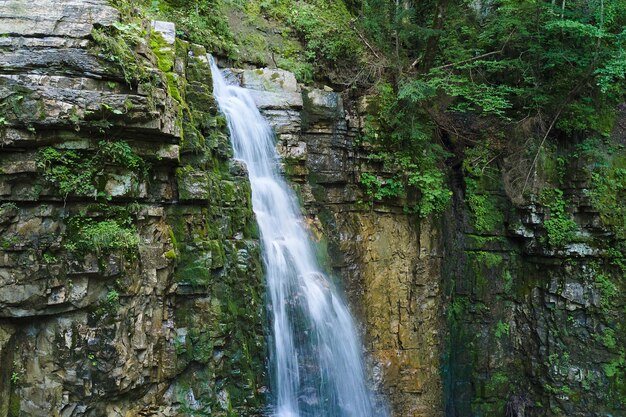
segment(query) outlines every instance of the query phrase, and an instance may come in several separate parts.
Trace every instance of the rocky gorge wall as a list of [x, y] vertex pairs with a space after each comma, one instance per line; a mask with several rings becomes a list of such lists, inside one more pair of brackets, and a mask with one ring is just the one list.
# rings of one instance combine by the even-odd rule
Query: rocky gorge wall
[[611, 206], [605, 201], [623, 201], [623, 192], [616, 181], [605, 187], [622, 165], [623, 153], [610, 150], [623, 148], [626, 119], [622, 109], [612, 136], [601, 143], [593, 140], [572, 141], [541, 151], [537, 168], [532, 177], [533, 190], [526, 199], [507, 193], [507, 171], [505, 165], [467, 164], [477, 156], [466, 154], [463, 168], [455, 171], [453, 206], [444, 217], [443, 228], [444, 259], [454, 260], [444, 263], [442, 276], [446, 307], [447, 334], [443, 345], [446, 416], [616, 416], [625, 414], [623, 316], [624, 310], [623, 219], [617, 206]]
[[[258, 239], [245, 168], [233, 160], [224, 120], [214, 104], [206, 49], [175, 38], [175, 27], [162, 21], [151, 26], [136, 16], [130, 21], [103, 0], [0, 0], [0, 69], [0, 416], [108, 416], [263, 415], [266, 399], [266, 312]], [[606, 213], [590, 197], [593, 176], [579, 146], [565, 145], [546, 155], [533, 178], [549, 190], [515, 205], [507, 191], [504, 165], [474, 171], [470, 152], [449, 173], [454, 202], [441, 219], [423, 219], [403, 211], [404, 201], [369, 202], [359, 184], [361, 172], [390, 173], [367, 157], [370, 150], [358, 140], [366, 108], [330, 90], [299, 85], [291, 72], [267, 68], [230, 71], [249, 90], [275, 130], [284, 171], [297, 191], [310, 232], [318, 242], [320, 260], [343, 287], [361, 331], [374, 386], [388, 400], [393, 416], [617, 416], [625, 413], [623, 310], [623, 265], [619, 253], [623, 235], [608, 224]], [[608, 178], [620, 174], [620, 152], [609, 156]], [[610, 143], [625, 144], [623, 118]], [[571, 161], [551, 167], [549, 160]]]
[[[621, 217], [614, 224], [593, 190], [598, 186], [597, 166], [605, 166], [604, 176], [615, 178], [623, 162], [619, 150], [624, 142], [624, 120], [622, 112], [612, 137], [601, 144], [587, 140], [545, 149], [532, 177], [530, 197], [523, 203], [507, 189], [508, 172], [504, 163], [490, 164], [475, 155], [484, 150], [470, 149], [449, 176], [453, 193], [452, 204], [441, 219], [422, 219], [404, 212], [405, 201], [368, 202], [359, 184], [360, 172], [376, 172], [383, 178], [390, 173], [367, 157], [369, 151], [358, 139], [366, 110], [351, 102], [347, 111], [339, 93], [298, 86], [288, 73], [278, 70], [259, 69], [240, 72], [241, 83], [254, 90], [257, 102], [278, 132], [278, 147], [284, 158], [284, 171], [292, 181], [305, 208], [310, 229], [317, 238], [328, 267], [342, 283], [360, 324], [375, 383], [388, 400], [394, 416], [595, 416], [620, 415], [625, 411], [623, 345], [621, 326], [624, 304]], [[612, 185], [603, 190], [608, 201], [624, 201], [619, 186]]]
[[[119, 23], [119, 13], [103, 1], [50, 3], [42, 0], [34, 8], [21, 1], [4, 2], [0, 24], [7, 36], [1, 39], [2, 123], [1, 176], [3, 258], [0, 297], [1, 351], [0, 416], [157, 415], [256, 415], [265, 401], [264, 297], [257, 238], [245, 169], [233, 160], [224, 124], [211, 97], [211, 80], [204, 49], [175, 39], [172, 25], [157, 23], [154, 28]], [[256, 90], [261, 107], [276, 126], [287, 172], [296, 183], [309, 214], [311, 229], [321, 241], [321, 252], [332, 253], [328, 267], [342, 278], [368, 339], [367, 349], [383, 392], [392, 395], [394, 408], [404, 415], [429, 415], [440, 407], [437, 345], [437, 287], [427, 291], [427, 276], [436, 276], [439, 261], [427, 232], [419, 245], [415, 239], [420, 233], [413, 220], [398, 211], [378, 213], [353, 209], [359, 194], [355, 177], [358, 161], [352, 144], [357, 122], [347, 120], [337, 93], [301, 88], [288, 73], [247, 71], [244, 84]], [[417, 269], [430, 272], [418, 284], [426, 290], [417, 292], [413, 288]], [[416, 308], [424, 312], [418, 327], [408, 318]], [[277, 75], [282, 76], [279, 90], [267, 92]], [[142, 79], [128, 79], [130, 70], [147, 75]], [[51, 8], [56, 12], [44, 15], [38, 11]], [[404, 245], [392, 248], [390, 243], [400, 240]], [[388, 285], [389, 269], [395, 284]], [[117, 43], [115, 36], [131, 41]]]
[[[223, 119], [217, 113], [205, 49], [174, 39], [168, 25], [161, 25], [161, 34], [142, 23], [120, 24], [117, 10], [100, 1], [0, 1], [0, 64], [0, 232], [0, 416], [105, 416], [256, 415], [264, 404], [265, 364], [265, 311], [257, 232], [250, 204], [250, 191], [245, 169], [234, 161]], [[128, 68], [147, 75], [142, 81], [129, 77]]]

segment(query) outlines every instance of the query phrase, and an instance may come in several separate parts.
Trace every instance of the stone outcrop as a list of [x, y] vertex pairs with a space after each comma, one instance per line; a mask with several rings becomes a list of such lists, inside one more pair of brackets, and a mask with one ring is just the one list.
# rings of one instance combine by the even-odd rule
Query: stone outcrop
[[[620, 415], [623, 411], [623, 341], [619, 318], [624, 305], [620, 239], [604, 222], [589, 197], [589, 169], [573, 156], [563, 179], [551, 179], [549, 166], [538, 169], [536, 181], [545, 185], [548, 195], [536, 195], [527, 206], [514, 206], [505, 191], [503, 174], [494, 166], [477, 178], [472, 172], [449, 172], [454, 192], [453, 204], [441, 221], [425, 220], [403, 213], [401, 201], [368, 204], [358, 184], [360, 173], [381, 170], [365, 157], [366, 153], [354, 140], [362, 123], [352, 109], [346, 111], [339, 94], [284, 82], [284, 74], [269, 69], [244, 71], [241, 77], [276, 130], [284, 169], [300, 195], [312, 234], [318, 238], [321, 252], [327, 255], [327, 267], [341, 280], [360, 323], [371, 371], [380, 391], [385, 393], [395, 416], [503, 416]], [[624, 137], [619, 122], [612, 143], [620, 144]], [[302, 103], [288, 99], [294, 91], [302, 93]], [[283, 87], [286, 93], [275, 95]]]
[[[250, 201], [250, 191], [245, 169], [230, 159], [232, 150], [212, 97], [211, 77], [205, 49], [172, 39], [171, 25], [157, 23], [145, 38], [140, 23], [119, 30], [112, 26], [119, 14], [103, 0], [75, 1], [37, 1], [2, 0], [0, 8], [0, 74], [0, 386], [0, 416], [180, 416], [198, 412], [213, 415], [257, 415], [264, 401], [265, 370], [264, 305], [258, 238]], [[134, 65], [137, 73], [149, 74], [150, 84], [140, 84], [126, 74], [124, 65]], [[132, 56], [130, 63], [108, 46], [117, 45]]]

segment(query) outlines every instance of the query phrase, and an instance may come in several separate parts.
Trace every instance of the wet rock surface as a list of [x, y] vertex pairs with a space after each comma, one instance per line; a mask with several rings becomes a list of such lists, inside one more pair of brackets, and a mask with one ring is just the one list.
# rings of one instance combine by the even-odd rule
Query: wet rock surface
[[[569, 165], [562, 186], [567, 208], [561, 219], [571, 219], [574, 229], [563, 243], [554, 243], [549, 227], [556, 222], [550, 208], [555, 198], [514, 207], [506, 194], [501, 171], [490, 172], [474, 193], [482, 211], [468, 203], [467, 179], [457, 179], [458, 173], [450, 172], [454, 193], [454, 205], [441, 220], [424, 220], [403, 213], [402, 202], [389, 201], [364, 207], [358, 180], [362, 171], [376, 171], [354, 139], [363, 123], [350, 105], [346, 111], [340, 95], [331, 91], [301, 87], [302, 104], [265, 106], [269, 98], [256, 101], [275, 128], [284, 171], [298, 192], [312, 235], [318, 238], [321, 252], [327, 254], [327, 266], [341, 282], [361, 327], [374, 385], [387, 396], [394, 416], [559, 416], [620, 415], [624, 412], [623, 345], [619, 321], [625, 301], [618, 256], [613, 248], [619, 248], [620, 240], [603, 222], [589, 198], [589, 175], [579, 166]], [[258, 97], [274, 97], [278, 87], [262, 81], [247, 82]], [[270, 68], [253, 73], [263, 80], [281, 79]], [[550, 182], [540, 170], [537, 181]], [[613, 142], [620, 143], [619, 128]]]
[[[533, 197], [531, 202], [515, 208], [504, 192], [502, 173], [495, 170], [489, 172], [474, 190], [457, 183], [454, 192], [454, 203], [443, 224], [444, 260], [442, 274], [446, 306], [447, 331], [444, 348], [446, 359], [444, 366], [446, 415], [458, 416], [597, 416], [620, 415], [625, 413], [622, 357], [624, 350], [620, 319], [626, 301], [623, 295], [623, 270], [619, 265], [621, 240], [608, 225], [604, 224], [597, 209], [592, 206], [589, 198], [590, 174], [572, 161], [558, 183], [563, 195], [552, 194], [550, 199]], [[554, 240], [554, 232], [565, 223], [572, 230], [564, 239]], [[560, 216], [552, 208], [558, 199], [568, 203]], [[537, 179], [545, 183], [551, 181], [547, 173], [538, 169]], [[467, 201], [479, 202], [491, 211], [481, 211]]]

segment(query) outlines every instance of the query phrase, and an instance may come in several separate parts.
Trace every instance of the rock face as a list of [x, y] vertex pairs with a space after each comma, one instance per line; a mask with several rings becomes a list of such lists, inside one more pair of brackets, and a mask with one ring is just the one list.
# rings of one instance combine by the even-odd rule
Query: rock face
[[[255, 99], [277, 133], [277, 146], [283, 158], [284, 170], [299, 194], [312, 235], [316, 238], [327, 268], [341, 281], [357, 319], [361, 323], [367, 357], [376, 388], [385, 395], [395, 416], [434, 416], [443, 414], [442, 385], [440, 374], [440, 355], [442, 319], [442, 298], [439, 284], [442, 250], [436, 227], [427, 222], [420, 223], [415, 216], [404, 214], [401, 205], [377, 206], [364, 209], [359, 200], [363, 198], [358, 182], [361, 170], [369, 167], [363, 151], [355, 143], [355, 137], [360, 127], [360, 118], [345, 111], [341, 96], [334, 92], [295, 86], [281, 70], [260, 69], [244, 71], [241, 77], [243, 85], [253, 90]], [[295, 91], [301, 94], [301, 102], [291, 99]]]
[[[0, 416], [261, 416], [266, 394], [265, 301], [258, 241], [245, 166], [233, 160], [224, 122], [214, 103], [206, 50], [175, 39], [176, 28], [166, 22], [115, 25], [119, 13], [104, 0], [0, 0], [0, 77]], [[388, 400], [393, 417], [590, 416], [626, 416], [625, 341], [622, 321], [624, 308], [624, 231], [609, 225], [621, 212], [609, 202], [624, 199], [607, 188], [607, 207], [597, 207], [590, 196], [590, 175], [582, 160], [561, 168], [566, 175], [551, 180], [548, 166], [539, 167], [537, 177], [553, 188], [522, 207], [511, 205], [502, 171], [449, 173], [455, 201], [442, 220], [424, 219], [403, 212], [403, 201], [366, 202], [359, 184], [360, 172], [377, 172], [356, 140], [363, 119], [336, 92], [299, 86], [292, 74], [280, 69], [233, 70], [275, 128], [284, 171], [303, 203], [303, 213], [326, 267], [343, 285], [361, 331], [373, 384]], [[615, 153], [606, 178], [621, 174], [625, 162]], [[624, 110], [612, 141], [624, 144]]]
[[[211, 415], [256, 415], [262, 406], [265, 377], [264, 300], [258, 242], [245, 169], [230, 160], [231, 151], [223, 120], [217, 115], [205, 50], [174, 39], [172, 25], [157, 23], [147, 39], [140, 33], [120, 32], [112, 26], [119, 13], [104, 0], [76, 1], [38, 1], [2, 0], [0, 6], [0, 59], [0, 348], [0, 416], [172, 416], [199, 413]], [[125, 66], [133, 65], [137, 73], [147, 74], [144, 80], [130, 79]], [[111, 47], [117, 45], [133, 57], [128, 62]]]
[[[346, 109], [337, 93], [301, 87], [302, 104], [290, 98], [295, 90], [270, 80], [283, 80], [285, 75], [266, 69], [243, 72], [242, 81], [254, 90], [258, 104], [275, 127], [285, 170], [299, 193], [312, 234], [319, 239], [320, 252], [327, 255], [327, 268], [341, 279], [361, 327], [374, 381], [387, 397], [394, 416], [599, 416], [624, 414], [624, 339], [620, 320], [625, 303], [623, 283], [623, 233], [602, 221], [614, 214], [602, 212], [591, 202], [589, 170], [580, 159], [562, 154], [571, 163], [563, 169], [564, 177], [554, 179], [548, 166], [538, 168], [535, 180], [546, 185], [525, 207], [514, 206], [505, 191], [506, 174], [493, 167], [480, 175], [467, 171], [450, 173], [455, 202], [440, 221], [420, 219], [403, 213], [401, 200], [366, 206], [358, 182], [361, 171], [376, 172], [354, 140], [361, 124], [358, 117]], [[623, 116], [612, 142], [623, 143]], [[623, 161], [617, 157], [608, 165], [620, 167]], [[557, 160], [559, 155], [549, 155], [546, 160]]]
[[[466, 174], [462, 182], [456, 182], [453, 207], [446, 216], [443, 229], [444, 254], [443, 285], [446, 301], [447, 333], [443, 349], [445, 353], [444, 374], [447, 416], [593, 416], [626, 415], [623, 350], [626, 345], [621, 322], [626, 301], [624, 297], [623, 236], [603, 220], [603, 208], [589, 198], [594, 185], [582, 158], [568, 153], [566, 148], [561, 155], [550, 155], [549, 159], [569, 161], [557, 178], [552, 178], [550, 167], [539, 165], [537, 179], [548, 186], [523, 207], [514, 207], [505, 193], [503, 173], [498, 169], [490, 168], [481, 176]], [[606, 176], [610, 176], [615, 162], [608, 159]], [[620, 190], [606, 189], [609, 198]], [[611, 141], [619, 144], [620, 138], [615, 134]]]

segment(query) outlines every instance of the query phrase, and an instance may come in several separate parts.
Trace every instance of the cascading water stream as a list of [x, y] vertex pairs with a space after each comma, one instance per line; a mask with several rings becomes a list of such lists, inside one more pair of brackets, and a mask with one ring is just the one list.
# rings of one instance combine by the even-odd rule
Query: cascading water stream
[[267, 285], [270, 298], [273, 332], [273, 343], [271, 347], [272, 387], [275, 417], [384, 417], [386, 413], [376, 402], [366, 384], [360, 344], [353, 321], [345, 303], [330, 280], [324, 275], [316, 261], [314, 249], [304, 228], [295, 196], [277, 169], [279, 158], [274, 146], [274, 135], [270, 126], [257, 109], [248, 91], [238, 86], [228, 85], [211, 58], [214, 95], [227, 120], [236, 159], [244, 160], [248, 169], [252, 192], [252, 204], [260, 230]]

